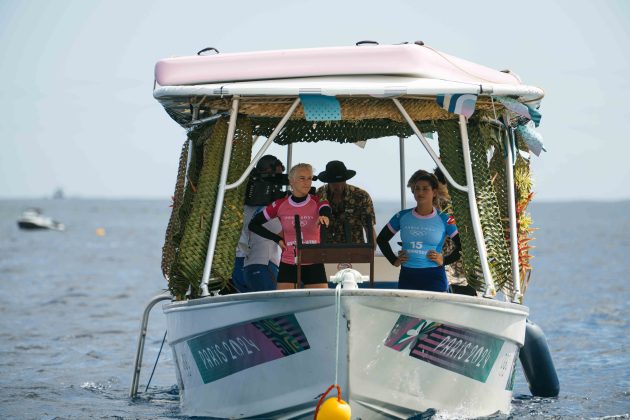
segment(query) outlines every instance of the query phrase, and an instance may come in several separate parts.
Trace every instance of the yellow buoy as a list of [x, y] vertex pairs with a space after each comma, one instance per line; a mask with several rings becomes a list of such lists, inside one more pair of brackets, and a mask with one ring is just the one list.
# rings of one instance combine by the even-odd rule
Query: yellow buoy
[[351, 409], [348, 403], [343, 400], [340, 400], [336, 397], [331, 397], [324, 402], [319, 409], [316, 420], [351, 420]]
[[104, 228], [97, 228], [96, 231], [96, 235], [101, 237], [106, 235], [104, 234], [106, 233]]

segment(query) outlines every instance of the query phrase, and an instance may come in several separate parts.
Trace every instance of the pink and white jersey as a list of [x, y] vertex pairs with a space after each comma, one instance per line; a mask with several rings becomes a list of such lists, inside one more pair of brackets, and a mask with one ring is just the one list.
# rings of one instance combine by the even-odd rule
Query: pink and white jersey
[[282, 235], [287, 248], [282, 252], [281, 261], [287, 264], [296, 265], [296, 254], [295, 250], [296, 238], [296, 234], [294, 226], [294, 217], [297, 213], [300, 219], [302, 238], [302, 244], [316, 244], [320, 242], [319, 225], [317, 224], [320, 209], [329, 205], [328, 201], [322, 199], [318, 196], [309, 194], [305, 200], [298, 203], [292, 200], [290, 196], [279, 199], [267, 206], [263, 211], [263, 213], [267, 221], [278, 217], [282, 226]]

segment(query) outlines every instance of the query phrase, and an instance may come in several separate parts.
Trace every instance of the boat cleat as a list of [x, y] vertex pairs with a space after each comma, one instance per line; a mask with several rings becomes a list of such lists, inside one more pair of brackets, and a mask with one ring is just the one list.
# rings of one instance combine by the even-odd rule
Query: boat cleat
[[334, 275], [330, 277], [330, 282], [337, 284], [341, 284], [342, 289], [358, 289], [358, 284], [369, 280], [369, 276], [364, 276], [356, 270], [350, 268], [346, 268], [339, 271]]

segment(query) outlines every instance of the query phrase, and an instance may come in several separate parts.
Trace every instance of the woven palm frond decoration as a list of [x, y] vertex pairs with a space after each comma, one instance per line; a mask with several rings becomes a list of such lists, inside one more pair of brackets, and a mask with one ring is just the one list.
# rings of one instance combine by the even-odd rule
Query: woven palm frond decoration
[[174, 193], [172, 197], [172, 209], [165, 235], [165, 242], [162, 251], [162, 256], [161, 267], [164, 277], [169, 281], [170, 275], [171, 267], [176, 255], [176, 251], [177, 245], [173, 238], [176, 232], [179, 232], [181, 227], [181, 221], [179, 217], [179, 212], [183, 202], [186, 179], [186, 174], [189, 152], [189, 148], [190, 142], [187, 140], [182, 147], [179, 163], [177, 176]]
[[172, 224], [178, 228], [173, 230], [169, 245], [168, 235], [165, 247], [174, 251], [174, 256], [170, 257], [170, 263], [168, 279], [170, 292], [179, 300], [184, 299], [192, 281], [187, 272], [186, 268], [190, 265], [190, 246], [192, 230], [188, 230], [188, 235], [184, 241], [187, 225], [191, 220], [190, 216], [197, 196], [201, 171], [204, 160], [204, 149], [214, 130], [214, 124], [208, 124], [189, 132], [187, 141], [191, 142], [188, 169], [184, 178], [185, 187], [184, 188], [183, 197], [179, 198], [177, 188], [175, 195], [171, 220], [178, 220]]
[[[531, 272], [530, 260], [532, 257], [529, 251], [532, 247], [529, 243], [534, 239], [531, 235], [534, 230], [531, 226], [532, 220], [526, 209], [533, 196], [532, 187], [532, 181], [528, 160], [517, 154], [514, 169], [514, 183], [519, 269], [521, 294], [524, 295]], [[495, 136], [489, 137], [495, 150], [490, 162], [490, 173], [497, 196], [501, 219], [505, 234], [505, 240], [509, 244], [510, 239], [507, 188], [505, 168], [505, 145], [504, 141], [507, 131], [501, 130], [501, 141]], [[511, 298], [514, 296], [513, 283], [510, 281], [505, 284], [502, 291]], [[527, 151], [527, 147], [520, 139], [519, 149]]]
[[[454, 188], [449, 189], [453, 214], [457, 224], [462, 246], [461, 259], [468, 284], [479, 291], [483, 291], [484, 285], [479, 256], [476, 245], [468, 203], [468, 197], [466, 193]], [[459, 130], [459, 125], [457, 121], [448, 121], [435, 125], [438, 132], [440, 159], [455, 181], [461, 185], [466, 185], [466, 180], [464, 162]]]
[[[189, 205], [184, 201], [180, 209], [180, 220], [185, 220], [184, 227], [169, 278], [169, 288], [177, 299], [183, 299], [190, 286], [192, 298], [200, 296], [200, 286], [204, 268], [218, 189], [228, 127], [226, 119], [221, 119], [210, 125], [197, 130], [190, 136], [194, 138], [193, 144], [200, 144], [202, 148], [202, 159], [196, 161], [192, 158], [189, 170], [190, 178], [198, 180], [190, 183], [191, 191], [188, 195], [191, 199]], [[235, 256], [235, 251], [242, 224], [242, 214], [245, 188], [244, 184], [238, 188], [226, 191], [217, 242], [213, 259], [213, 264], [209, 286], [210, 290], [224, 289], [230, 280]], [[228, 184], [236, 181], [248, 165], [251, 153], [252, 142], [251, 131], [248, 119], [242, 117], [237, 120], [237, 125], [232, 148], [228, 176]]]
[[[236, 249], [243, 223], [243, 206], [246, 189], [246, 181], [238, 187], [225, 192], [222, 215], [220, 221], [220, 225], [211, 273], [212, 278], [209, 286], [210, 290], [221, 289], [225, 292], [232, 291], [229, 286], [236, 255]], [[236, 126], [236, 131], [234, 137], [227, 180], [228, 184], [236, 182], [248, 166], [251, 158], [252, 142], [252, 134], [250, 122], [246, 116], [239, 115]]]
[[[505, 141], [507, 134], [506, 130], [494, 125], [486, 124], [484, 131], [486, 132], [485, 137], [493, 153], [489, 163], [489, 169], [490, 179], [497, 198], [497, 208], [503, 232], [503, 236], [508, 254], [511, 262], [510, 241], [510, 231], [507, 176], [505, 162], [506, 153], [505, 146]], [[510, 265], [509, 277], [505, 282], [501, 290], [511, 301], [515, 295], [514, 285], [511, 276], [512, 271]]]
[[[501, 289], [511, 278], [511, 264], [509, 249], [505, 240], [497, 198], [491, 180], [487, 157], [490, 144], [489, 137], [498, 135], [491, 125], [473, 119], [469, 124], [470, 150], [474, 176], [475, 188], [478, 209], [488, 255], [490, 269], [496, 288]], [[480, 262], [473, 231], [467, 194], [453, 188], [450, 191], [454, 213], [462, 243], [462, 258], [468, 284], [479, 290], [483, 290], [484, 286]], [[464, 163], [458, 123], [454, 121], [443, 121], [436, 125], [439, 137], [440, 158], [455, 180], [462, 185], [466, 185]]]
[[[505, 159], [506, 153], [505, 148], [504, 139], [507, 134], [504, 130], [496, 129], [487, 137], [493, 153], [489, 163], [490, 179], [497, 197], [498, 210], [500, 217], [500, 221], [503, 231], [504, 238], [509, 252], [510, 246], [510, 226], [509, 217], [507, 177], [505, 163]], [[502, 291], [511, 300], [514, 295], [513, 281], [505, 281]]]
[[501, 145], [501, 135], [498, 127], [489, 123], [473, 120], [469, 127], [471, 150], [475, 187], [481, 224], [488, 254], [490, 269], [494, 279], [494, 283], [497, 290], [505, 289], [507, 287], [509, 296], [512, 292], [512, 277], [511, 258], [509, 250], [509, 243], [506, 239], [502, 223], [502, 217], [496, 191], [493, 185], [488, 165], [488, 151], [492, 145]]

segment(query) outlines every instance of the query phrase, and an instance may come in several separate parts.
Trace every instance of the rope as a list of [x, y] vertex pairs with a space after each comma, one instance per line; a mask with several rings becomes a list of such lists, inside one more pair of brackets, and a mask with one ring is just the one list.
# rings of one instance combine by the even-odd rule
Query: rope
[[335, 384], [332, 384], [327, 390], [320, 398], [317, 405], [314, 415], [314, 419], [316, 420], [320, 407], [328, 393], [334, 388], [336, 387], [338, 392], [337, 399], [339, 403], [341, 400], [341, 391], [339, 385]]
[[334, 384], [338, 385], [338, 369], [339, 363], [338, 365], [339, 355], [339, 340], [340, 318], [340, 313], [341, 287], [341, 283], [338, 283], [335, 290], [336, 310], [336, 345], [335, 354], [335, 379]]
[[340, 308], [341, 296], [341, 283], [338, 283], [335, 289], [336, 324], [335, 354], [335, 377], [334, 384], [329, 387], [326, 391], [320, 398], [316, 407], [314, 415], [314, 419], [316, 420], [321, 405], [330, 391], [336, 387], [338, 395], [337, 394], [337, 399], [340, 403], [341, 399], [341, 390], [338, 384], [339, 348], [339, 336], [341, 312]]
[[[462, 72], [471, 76], [487, 82], [494, 83], [498, 83], [496, 81], [484, 78], [477, 74], [468, 71], [458, 65], [451, 60], [442, 53], [438, 51], [427, 45], [423, 45], [423, 47], [432, 51], [438, 55], [450, 64]], [[510, 72], [505, 74], [511, 75], [518, 84], [521, 84], [521, 80], [517, 76]]]
[[167, 333], [167, 331], [165, 331], [164, 335], [158, 354], [154, 365], [148, 382], [145, 389], [145, 393], [146, 393], [149, 387], [156, 368], [162, 349], [166, 339]]

